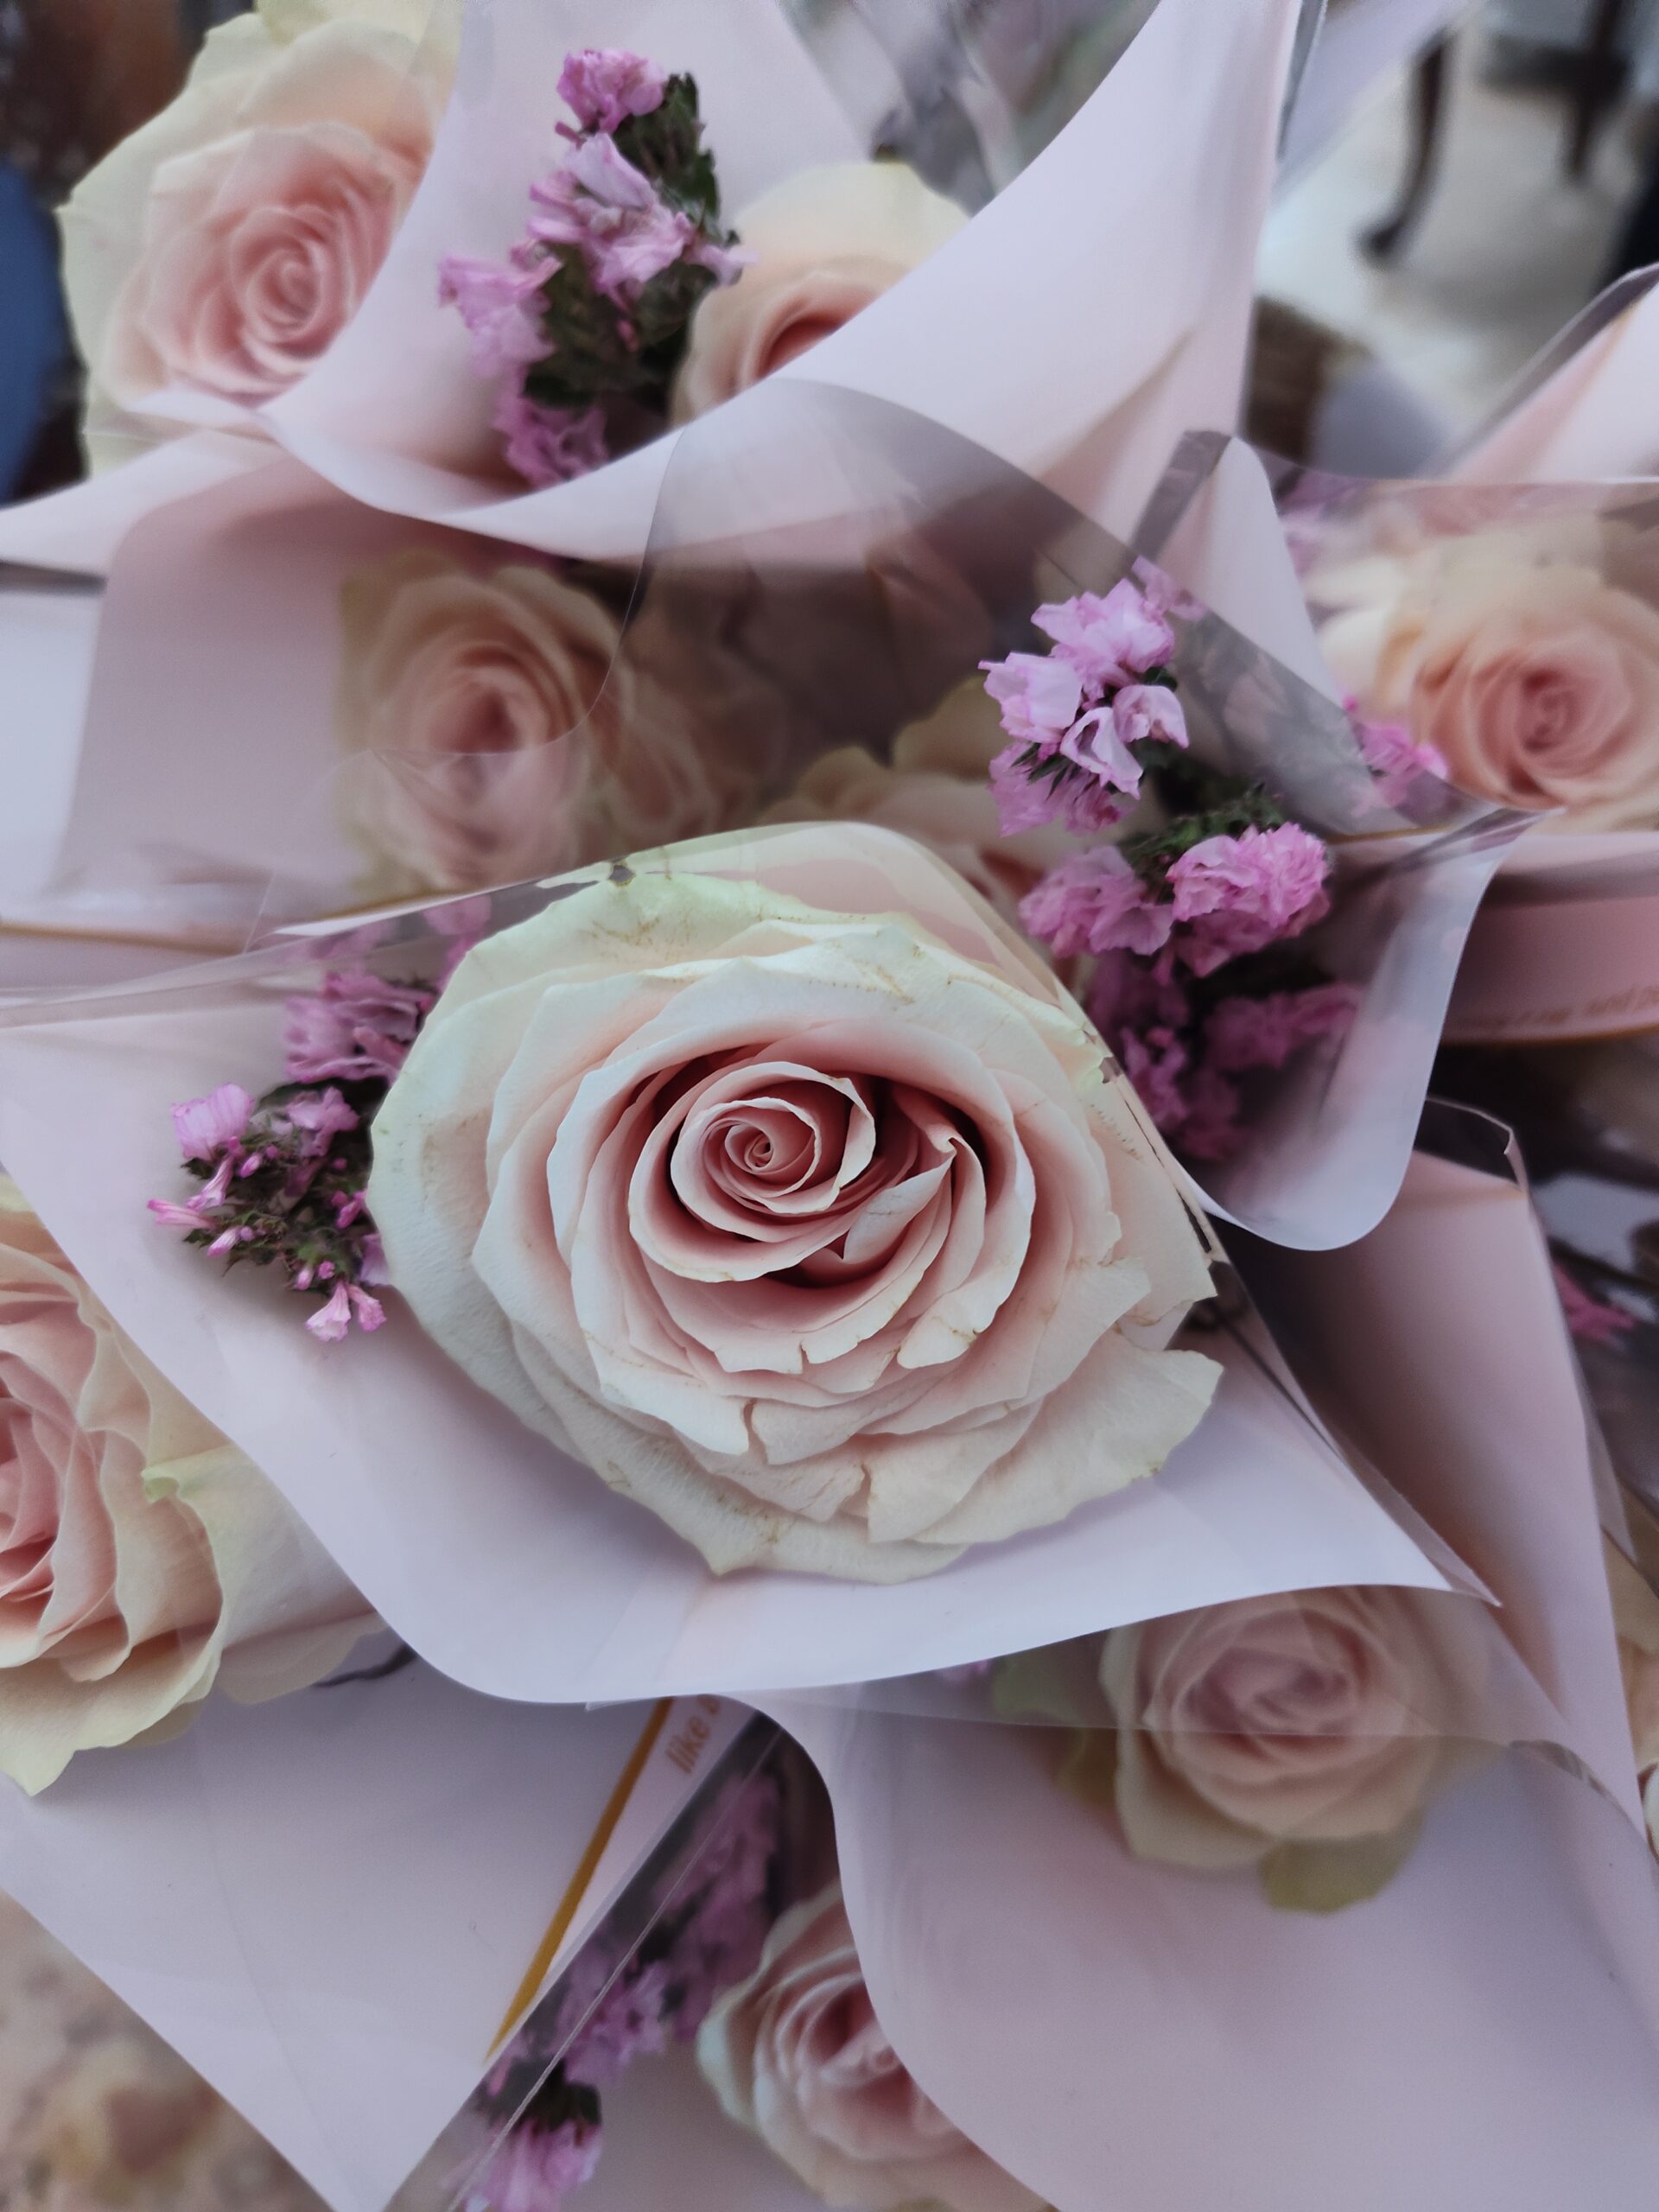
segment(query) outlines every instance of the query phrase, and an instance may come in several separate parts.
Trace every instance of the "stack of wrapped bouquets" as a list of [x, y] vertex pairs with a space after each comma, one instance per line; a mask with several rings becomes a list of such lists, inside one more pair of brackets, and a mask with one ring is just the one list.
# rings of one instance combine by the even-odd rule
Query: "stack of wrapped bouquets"
[[0, 516], [9, 821], [0, 874], [0, 1885], [47, 1935], [9, 1934], [0, 2106], [18, 2203], [310, 2203], [344, 2212], [1187, 2212], [1641, 2211], [1659, 2164], [1659, 631], [1650, 314], [1588, 324], [1439, 483], [1316, 480], [1233, 439], [1261, 219], [1300, 12], [1290, 0], [1160, 0], [1105, 39], [1097, 10], [1000, 10], [906, 41], [851, 9], [760, 0], [263, 0], [210, 33], [181, 94], [89, 175], [64, 211], [65, 281], [87, 372], [86, 481]]

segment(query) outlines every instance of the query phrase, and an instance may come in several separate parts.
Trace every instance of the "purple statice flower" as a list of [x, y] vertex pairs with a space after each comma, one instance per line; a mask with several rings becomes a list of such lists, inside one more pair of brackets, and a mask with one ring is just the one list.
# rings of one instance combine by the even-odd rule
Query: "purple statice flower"
[[305, 1326], [320, 1342], [338, 1342], [346, 1335], [353, 1319], [366, 1334], [378, 1329], [385, 1322], [385, 1310], [378, 1300], [353, 1283], [339, 1280], [326, 1304], [308, 1317]]
[[324, 1090], [298, 1092], [284, 1102], [280, 1113], [293, 1128], [305, 1133], [302, 1150], [307, 1154], [326, 1152], [333, 1137], [358, 1129], [361, 1119], [336, 1088], [330, 1086]]
[[203, 1227], [201, 1210], [194, 1202], [180, 1203], [170, 1200], [152, 1198], [147, 1202], [148, 1209], [162, 1225], [189, 1233]]
[[467, 2192], [467, 2212], [557, 2212], [567, 2199], [593, 2178], [602, 2149], [603, 2128], [571, 2120], [550, 2132], [526, 2120], [515, 2126], [501, 2140]]
[[1058, 752], [1107, 797], [1119, 818], [1127, 809], [1112, 793], [1131, 802], [1139, 798], [1142, 771], [1140, 764], [1125, 744], [1113, 705], [1101, 705], [1082, 715], [1063, 735]]
[[1324, 842], [1296, 823], [1287, 823], [1268, 830], [1248, 828], [1236, 836], [1224, 834], [1205, 839], [1173, 861], [1166, 874], [1179, 935], [1173, 940], [1178, 957], [1196, 974], [1207, 975], [1228, 961], [1299, 934], [1330, 911], [1324, 882], [1329, 862]]
[[601, 132], [582, 140], [564, 164], [530, 188], [532, 200], [542, 212], [529, 223], [529, 238], [547, 245], [577, 249], [584, 255], [594, 288], [624, 308], [634, 303], [648, 283], [682, 259], [695, 259], [700, 233], [690, 218], [663, 199], [651, 178], [625, 157], [609, 135]]
[[727, 1817], [711, 1838], [700, 1873], [696, 1902], [671, 1945], [665, 1963], [676, 1998], [672, 2016], [672, 2033], [681, 2043], [692, 2040], [719, 1996], [750, 1974], [759, 1961], [772, 1919], [767, 1888], [779, 1841], [781, 1803], [776, 1779], [762, 1772], [739, 1785]]
[[170, 1111], [184, 1160], [210, 1163], [239, 1145], [245, 1134], [256, 1102], [239, 1084], [226, 1082], [202, 1098], [175, 1103]]
[[1118, 738], [1125, 747], [1150, 740], [1160, 740], [1185, 748], [1190, 740], [1182, 704], [1173, 690], [1164, 684], [1132, 683], [1119, 689], [1112, 701], [1112, 713]]
[[1043, 758], [1054, 753], [1083, 708], [1083, 683], [1076, 669], [1052, 655], [1014, 652], [1000, 661], [982, 661], [986, 691], [999, 706], [1003, 729], [1023, 746], [1035, 745]]
[[1073, 667], [1094, 694], [1132, 683], [1152, 669], [1167, 664], [1173, 658], [1176, 640], [1168, 621], [1134, 582], [1125, 578], [1103, 595], [1084, 591], [1069, 601], [1039, 606], [1032, 618], [1035, 626], [1055, 640], [1055, 658]]
[[628, 118], [653, 112], [663, 103], [667, 79], [656, 64], [642, 55], [622, 49], [582, 48], [567, 54], [557, 89], [575, 118], [575, 130], [560, 124], [561, 135], [570, 138], [587, 132], [614, 133]]
[[1319, 1039], [1342, 1035], [1351, 1027], [1359, 998], [1356, 988], [1344, 983], [1332, 983], [1292, 991], [1275, 992], [1258, 997], [1232, 996], [1219, 1001], [1209, 1013], [1205, 1029], [1205, 1051], [1209, 1064], [1225, 1072], [1282, 1068], [1301, 1047]]
[[439, 302], [457, 308], [472, 338], [471, 359], [476, 372], [485, 378], [517, 378], [525, 367], [545, 358], [552, 349], [542, 327], [539, 295], [548, 273], [546, 266], [514, 267], [473, 257], [449, 254], [442, 260], [439, 270]]
[[389, 1081], [399, 1072], [421, 1025], [434, 1002], [433, 994], [418, 987], [387, 982], [365, 969], [326, 974], [316, 992], [296, 995], [287, 1001], [283, 1040], [287, 1076], [290, 1080], [312, 1083], [334, 1079], [350, 1081], [377, 1077]]
[[993, 758], [988, 771], [989, 787], [997, 804], [1000, 834], [1007, 838], [1045, 825], [1054, 818], [1058, 805], [1047, 779], [1037, 780], [1031, 773], [1031, 747], [1026, 741], [1016, 740]]
[[1187, 1117], [1188, 1103], [1181, 1081], [1188, 1067], [1188, 1052], [1178, 1035], [1164, 1027], [1154, 1027], [1144, 1032], [1125, 1031], [1117, 1040], [1117, 1053], [1127, 1077], [1160, 1131], [1173, 1138], [1178, 1135]]
[[603, 410], [598, 404], [579, 410], [537, 405], [518, 387], [508, 385], [502, 389], [493, 417], [493, 425], [502, 436], [507, 462], [533, 486], [539, 489], [572, 480], [602, 466], [609, 457]]
[[637, 2056], [659, 2055], [669, 2048], [668, 2001], [670, 1971], [660, 1960], [641, 1967], [626, 1967], [613, 1979], [572, 2039], [562, 2062], [569, 2080], [600, 2089], [613, 2085]]
[[1173, 906], [1154, 898], [1118, 849], [1103, 845], [1070, 857], [1045, 876], [1020, 905], [1022, 926], [1063, 957], [1122, 950], [1149, 957], [1160, 951], [1168, 941], [1174, 918]]
[[1189, 622], [1203, 620], [1209, 612], [1202, 601], [1179, 586], [1175, 580], [1143, 556], [1135, 560], [1130, 574], [1141, 590], [1147, 606], [1159, 616]]
[[1225, 1161], [1236, 1154], [1246, 1135], [1241, 1119], [1241, 1096], [1236, 1085], [1206, 1059], [1192, 1071], [1184, 1087], [1185, 1113], [1177, 1134], [1181, 1148], [1189, 1157], [1213, 1162]]
[[1379, 797], [1389, 805], [1398, 809], [1405, 804], [1420, 778], [1427, 777], [1444, 782], [1449, 778], [1449, 766], [1439, 749], [1430, 743], [1417, 741], [1408, 728], [1397, 724], [1373, 722], [1357, 715], [1354, 701], [1346, 702], [1362, 753], [1375, 779]]

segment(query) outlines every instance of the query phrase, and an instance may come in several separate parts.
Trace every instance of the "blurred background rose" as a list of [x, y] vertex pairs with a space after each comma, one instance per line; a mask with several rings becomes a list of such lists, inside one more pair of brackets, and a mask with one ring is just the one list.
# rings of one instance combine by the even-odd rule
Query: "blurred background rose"
[[0, 1896], [0, 2205], [41, 2212], [322, 2212], [321, 2201], [277, 2154], [119, 2000], [9, 1898]]

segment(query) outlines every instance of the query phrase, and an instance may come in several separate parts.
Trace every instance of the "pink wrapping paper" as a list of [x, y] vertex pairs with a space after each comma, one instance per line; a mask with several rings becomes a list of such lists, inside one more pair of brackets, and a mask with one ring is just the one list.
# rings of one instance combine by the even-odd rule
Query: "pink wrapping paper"
[[[666, 1529], [524, 1429], [440, 1358], [403, 1310], [376, 1337], [330, 1349], [312, 1339], [293, 1299], [263, 1280], [230, 1283], [151, 1224], [143, 1205], [167, 1170], [168, 1104], [240, 1073], [260, 1085], [275, 1063], [283, 992], [302, 978], [290, 946], [0, 1029], [0, 1156], [118, 1318], [194, 1402], [247, 1449], [397, 1630], [447, 1674], [490, 1694], [572, 1702], [708, 1690], [746, 1693], [897, 1675], [1249, 1591], [1355, 1580], [1444, 1588], [1441, 1569], [1372, 1497], [1251, 1358], [1232, 1354], [1220, 1402], [1160, 1475], [1049, 1530], [973, 1553], [920, 1582], [893, 1587], [753, 1573], [715, 1579]], [[838, 839], [820, 897], [869, 904]], [[939, 869], [938, 897], [969, 911]]]
[[1659, 2018], [1659, 1932], [1654, 1875], [1637, 1817], [1582, 1421], [1537, 1233], [1518, 1187], [1422, 1159], [1386, 1224], [1348, 1254], [1272, 1256], [1274, 1311], [1300, 1317], [1300, 1371], [1376, 1452], [1382, 1467], [1491, 1580], [1503, 1608], [1493, 1618], [1550, 1702], [1549, 1737], [1474, 1763], [1438, 1796], [1403, 1866], [1370, 1900], [1325, 1916], [1268, 1910], [1251, 1884], [1129, 1858], [1094, 1805], [1057, 1786], [1046, 1731], [773, 1699], [767, 1703], [810, 1749], [830, 1786], [850, 1912], [882, 2024], [927, 2092], [1059, 2212], [1093, 2212], [1108, 2165], [1115, 2199], [1141, 2212], [1178, 2212], [1213, 2195], [1217, 2171], [1240, 2212], [1381, 2212], [1458, 2187], [1517, 2212], [1548, 2212], [1582, 2191], [1619, 2212], [1646, 2202], [1659, 2131], [1651, 2085]]

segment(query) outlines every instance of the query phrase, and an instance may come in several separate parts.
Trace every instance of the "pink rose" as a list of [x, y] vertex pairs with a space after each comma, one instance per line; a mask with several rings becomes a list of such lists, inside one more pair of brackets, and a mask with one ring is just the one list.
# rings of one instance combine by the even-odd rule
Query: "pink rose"
[[1339, 572], [1326, 588], [1344, 591], [1351, 603], [1323, 625], [1320, 641], [1334, 671], [1370, 720], [1404, 724], [1414, 743], [1440, 755], [1452, 782], [1472, 794], [1523, 810], [1566, 809], [1560, 827], [1585, 830], [1642, 828], [1659, 823], [1659, 611], [1585, 561], [1584, 532], [1577, 532], [1555, 557], [1536, 528], [1433, 544], [1400, 562], [1376, 559]]
[[800, 172], [740, 213], [732, 224], [748, 261], [736, 283], [709, 292], [698, 305], [671, 402], [676, 421], [690, 420], [756, 384], [848, 322], [964, 226], [967, 217], [899, 162], [848, 162]]
[[331, 1670], [374, 1619], [262, 1475], [181, 1397], [120, 1331], [10, 1183], [0, 1182], [0, 1769], [33, 1792], [54, 1782], [78, 1750], [128, 1743], [202, 1700], [215, 1682], [261, 1696], [302, 1685]]
[[1038, 2212], [1043, 2201], [993, 2162], [938, 2109], [914, 2082], [879, 2026], [865, 1982], [837, 1882], [813, 1899], [791, 1910], [773, 1926], [755, 1974], [720, 1999], [698, 2034], [697, 2060], [729, 2117], [750, 2130], [824, 2203], [862, 2212]]
[[1121, 1086], [1103, 1075], [1102, 1042], [1041, 963], [922, 847], [859, 824], [715, 837], [610, 870], [475, 950], [456, 970], [378, 1116], [370, 1200], [393, 1281], [435, 1339], [523, 1420], [667, 1521], [720, 1571], [753, 1564], [887, 1581], [932, 1571], [968, 1547], [1044, 1525], [1154, 1469], [1202, 1416], [1217, 1370], [1198, 1354], [1149, 1351], [1129, 1326], [1179, 1313], [1209, 1287], [1201, 1254], [1172, 1181], [1147, 1153]]
[[1019, 904], [1044, 874], [1077, 851], [1077, 841], [1058, 824], [1048, 823], [1008, 837], [1001, 834], [995, 800], [986, 780], [989, 762], [1002, 741], [995, 709], [980, 683], [969, 683], [951, 694], [933, 715], [899, 734], [889, 765], [859, 747], [844, 747], [821, 756], [802, 774], [791, 796], [775, 804], [762, 818], [767, 822], [863, 821], [896, 831], [926, 845], [955, 870], [1012, 925], [1019, 925]]
[[1447, 1754], [1459, 1690], [1470, 1688], [1468, 1658], [1458, 1661], [1447, 1605], [1406, 1590], [1367, 1587], [1319, 1590], [1240, 1600], [1112, 1631], [1103, 1645], [1100, 1675], [1118, 1720], [1116, 1808], [1127, 1841], [1139, 1857], [1202, 1868], [1249, 1863], [1282, 1842], [1335, 1842], [1395, 1835], [1421, 1811]]
[[169, 108], [114, 149], [79, 186], [64, 213], [66, 287], [79, 340], [92, 372], [89, 422], [96, 433], [114, 404], [134, 409], [158, 390], [179, 385], [227, 401], [253, 405], [287, 389], [320, 359], [362, 303], [427, 163], [453, 65], [445, 42], [429, 35], [430, 9], [420, 0], [263, 0], [258, 10], [211, 32], [184, 91]]
[[374, 858], [376, 892], [460, 891], [500, 885], [554, 872], [625, 847], [642, 835], [678, 834], [708, 821], [707, 777], [664, 693], [619, 658], [620, 626], [598, 600], [526, 561], [480, 575], [431, 549], [399, 553], [350, 579], [341, 592], [343, 650], [336, 704], [337, 728], [349, 755], [344, 805], [353, 836]]

